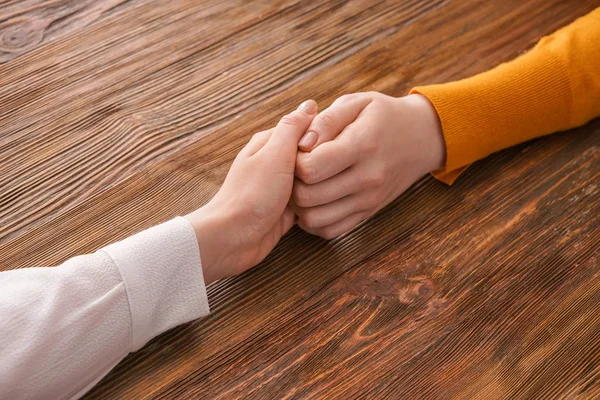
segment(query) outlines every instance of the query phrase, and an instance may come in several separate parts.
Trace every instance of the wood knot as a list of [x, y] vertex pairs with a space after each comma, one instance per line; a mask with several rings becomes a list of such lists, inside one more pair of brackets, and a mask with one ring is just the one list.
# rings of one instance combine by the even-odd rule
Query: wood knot
[[28, 33], [23, 29], [18, 29], [6, 32], [5, 32], [3, 36], [3, 45], [12, 48], [18, 48], [26, 46], [28, 39]]
[[399, 282], [397, 278], [393, 276], [386, 274], [372, 273], [366, 280], [360, 284], [359, 291], [361, 293], [367, 293], [372, 296], [380, 297], [389, 296], [395, 296], [399, 288]]
[[20, 53], [36, 46], [43, 40], [45, 28], [48, 26], [48, 20], [40, 19], [18, 18], [6, 22], [0, 25], [0, 51], [11, 53]]
[[366, 295], [372, 298], [395, 298], [401, 303], [405, 304], [418, 303], [428, 303], [435, 295], [435, 285], [428, 275], [404, 276], [401, 274], [391, 273], [372, 272], [353, 277], [344, 285], [346, 291], [356, 295]]
[[435, 287], [433, 282], [429, 279], [422, 277], [409, 278], [410, 284], [405, 287], [399, 291], [399, 299], [401, 303], [412, 303], [418, 300], [421, 301], [428, 301], [434, 296], [435, 292]]

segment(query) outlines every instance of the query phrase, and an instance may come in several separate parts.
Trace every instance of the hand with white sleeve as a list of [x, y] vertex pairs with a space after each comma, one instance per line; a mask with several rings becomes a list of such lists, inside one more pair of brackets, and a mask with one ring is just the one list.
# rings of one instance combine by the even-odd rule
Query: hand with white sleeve
[[283, 235], [293, 226], [295, 215], [288, 205], [292, 190], [298, 142], [311, 123], [317, 112], [317, 104], [310, 99], [300, 105], [297, 110], [283, 117], [275, 128], [255, 134], [249, 142], [238, 154], [220, 190], [208, 204], [187, 216], [195, 230], [199, 245], [203, 271], [206, 284], [221, 278], [238, 274], [261, 262], [275, 246]]
[[299, 109], [282, 118], [275, 128], [255, 135], [237, 156], [221, 189], [208, 204], [185, 217], [177, 217], [102, 248], [91, 254], [73, 257], [57, 267], [16, 269], [0, 273], [0, 335], [9, 346], [0, 346], [0, 399], [80, 398], [129, 353], [140, 349], [155, 336], [175, 326], [208, 315], [210, 309], [205, 285], [224, 277], [240, 273], [262, 261], [293, 224], [295, 216], [288, 206], [292, 190], [298, 142], [316, 115], [316, 102], [308, 100]]

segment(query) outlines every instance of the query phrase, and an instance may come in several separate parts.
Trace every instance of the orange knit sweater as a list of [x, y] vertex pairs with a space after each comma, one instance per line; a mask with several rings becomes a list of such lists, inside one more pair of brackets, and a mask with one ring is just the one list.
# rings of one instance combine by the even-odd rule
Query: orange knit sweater
[[432, 174], [437, 178], [450, 185], [473, 162], [494, 152], [539, 136], [580, 126], [600, 115], [600, 7], [549, 36], [542, 38], [532, 50], [510, 62], [502, 64], [487, 72], [457, 82], [413, 88], [410, 93], [419, 93], [427, 97], [437, 110], [445, 139], [447, 156], [445, 168]]

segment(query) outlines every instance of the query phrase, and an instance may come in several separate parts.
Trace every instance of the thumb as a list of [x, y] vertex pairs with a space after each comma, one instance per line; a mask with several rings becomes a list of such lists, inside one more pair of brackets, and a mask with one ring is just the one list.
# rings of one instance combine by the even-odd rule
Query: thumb
[[293, 165], [295, 162], [299, 140], [306, 131], [316, 114], [317, 110], [317, 103], [313, 100], [307, 100], [300, 105], [298, 109], [289, 114], [285, 115], [278, 123], [265, 146], [258, 152], [265, 154], [265, 152], [275, 165], [278, 163], [290, 163]]
[[302, 151], [309, 152], [317, 147], [321, 144], [335, 139], [345, 128], [355, 120], [362, 111], [372, 100], [370, 97], [359, 94], [352, 94], [342, 96], [335, 100], [333, 104], [318, 115], [314, 119], [307, 130], [306, 134], [300, 140], [298, 146]]

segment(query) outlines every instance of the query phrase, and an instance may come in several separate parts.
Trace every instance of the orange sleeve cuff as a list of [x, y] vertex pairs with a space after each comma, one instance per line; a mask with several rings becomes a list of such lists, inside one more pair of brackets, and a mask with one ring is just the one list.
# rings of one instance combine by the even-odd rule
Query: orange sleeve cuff
[[446, 167], [433, 173], [436, 178], [450, 185], [473, 162], [494, 152], [522, 142], [531, 138], [566, 128], [571, 98], [568, 75], [561, 64], [549, 52], [534, 50], [510, 62], [470, 78], [455, 82], [414, 88], [410, 92], [425, 95], [434, 106], [439, 116], [446, 145]]
[[510, 62], [502, 64], [491, 70], [460, 81], [413, 88], [410, 93], [419, 93], [428, 98], [437, 111], [446, 143], [446, 164], [444, 168], [433, 173], [434, 177], [450, 185], [473, 162], [497, 151], [540, 136], [581, 125], [600, 114], [600, 39], [600, 8], [570, 25], [543, 39], [529, 52]]

